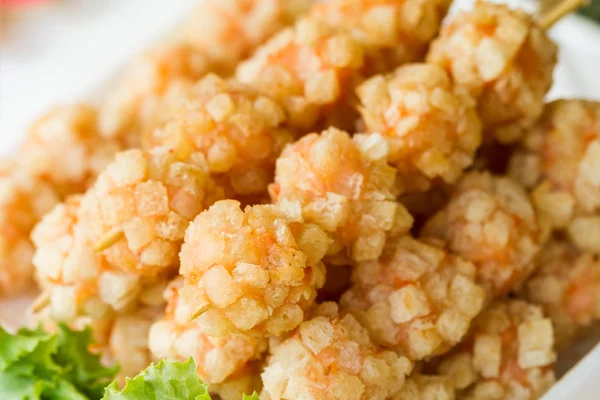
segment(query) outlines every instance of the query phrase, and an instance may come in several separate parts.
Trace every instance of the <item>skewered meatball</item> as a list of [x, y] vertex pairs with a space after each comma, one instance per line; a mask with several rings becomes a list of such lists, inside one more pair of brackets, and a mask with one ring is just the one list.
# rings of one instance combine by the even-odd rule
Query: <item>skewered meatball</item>
[[338, 30], [317, 19], [303, 18], [292, 28], [285, 29], [276, 35], [257, 51], [254, 56], [239, 65], [236, 76], [239, 80], [265, 92], [283, 105], [289, 117], [287, 123], [294, 128], [311, 129], [322, 120], [326, 120], [325, 125], [330, 125], [351, 127], [356, 116], [350, 104], [353, 95], [352, 90], [360, 79], [360, 72], [364, 62], [364, 48], [349, 33]]
[[390, 70], [403, 63], [418, 61], [424, 57], [428, 44], [438, 33], [442, 20], [450, 6], [451, 0], [334, 0], [317, 3], [312, 9], [311, 16], [326, 22], [333, 26], [339, 27], [351, 33], [353, 37], [366, 47], [370, 65], [374, 71]]
[[407, 359], [392, 352], [382, 350], [370, 341], [367, 331], [351, 315], [339, 316], [336, 303], [324, 303], [316, 310], [314, 318], [302, 323], [294, 333], [273, 350], [262, 375], [264, 387], [263, 396], [271, 400], [290, 399], [305, 399], [334, 400], [339, 399], [382, 400], [391, 398], [401, 390], [406, 376], [411, 371], [411, 364]]
[[380, 255], [387, 237], [406, 233], [411, 227], [413, 220], [404, 207], [395, 200], [395, 169], [387, 165], [388, 146], [379, 134], [356, 135], [352, 138], [346, 133], [333, 127], [320, 134], [310, 134], [285, 149], [277, 162], [275, 182], [270, 188], [271, 195], [275, 203], [292, 201], [300, 203], [304, 219], [319, 226], [331, 236], [334, 242], [329, 251], [330, 257], [337, 257], [339, 262], [373, 260]]
[[539, 398], [555, 381], [552, 366], [556, 359], [556, 355], [553, 349], [553, 331], [551, 321], [544, 317], [540, 308], [519, 300], [508, 300], [493, 304], [476, 319], [470, 337], [451, 354], [442, 358], [438, 367], [439, 373], [450, 377], [461, 398], [468, 399], [514, 399], [533, 400]]
[[87, 105], [79, 104], [77, 105], [56, 107], [42, 117], [32, 126], [24, 143], [18, 153], [18, 160], [28, 172], [52, 185], [62, 196], [84, 192], [93, 182], [101, 171], [109, 164], [120, 149], [120, 145], [114, 140], [99, 137], [97, 126], [97, 110]]
[[308, 10], [313, 0], [205, 0], [192, 14], [183, 25], [181, 34], [183, 38], [204, 54], [221, 65], [224, 73], [230, 73], [238, 62], [249, 56], [257, 47], [271, 36], [285, 27], [294, 23], [295, 19]]
[[88, 226], [80, 214], [81, 196], [68, 197], [65, 202], [58, 205], [43, 218], [33, 231], [31, 236], [36, 248], [33, 260], [37, 279], [49, 303], [49, 318], [58, 321], [71, 322], [80, 317], [88, 316], [94, 319], [104, 318], [116, 312], [134, 311], [139, 305], [158, 305], [162, 303], [161, 290], [166, 284], [166, 278], [160, 275], [155, 278], [145, 278], [136, 274], [123, 272], [115, 268], [103, 256], [99, 255], [93, 250], [88, 238]]
[[373, 340], [377, 343], [405, 355], [412, 360], [421, 360], [443, 353], [459, 342], [466, 333], [472, 320], [482, 308], [485, 296], [485, 290], [474, 283], [475, 266], [471, 263], [448, 253], [433, 243], [418, 240], [405, 236], [390, 244], [390, 248], [378, 261], [359, 263], [353, 271], [352, 278], [353, 286], [341, 297], [340, 304], [343, 310], [351, 312], [369, 331]]
[[184, 243], [180, 254], [181, 264], [180, 273], [185, 277], [186, 285], [182, 290], [182, 294], [195, 310], [191, 317], [198, 317], [198, 325], [206, 334], [221, 336], [252, 331], [258, 334], [280, 336], [298, 326], [304, 320], [304, 312], [314, 301], [317, 289], [324, 285], [325, 269], [321, 261], [331, 243], [325, 232], [313, 224], [302, 222], [300, 207], [296, 204], [275, 205], [259, 205], [240, 210], [238, 201], [226, 200], [218, 202], [195, 219], [186, 231]]
[[58, 202], [58, 197], [55, 192], [50, 186], [27, 173], [14, 163], [6, 161], [0, 161], [0, 193], [2, 193], [0, 200], [0, 297], [15, 295], [29, 288], [33, 281], [33, 268], [31, 260], [33, 256], [34, 250], [29, 238], [30, 231], [40, 218]]
[[534, 258], [540, 249], [542, 238], [542, 233], [538, 225], [535, 213], [527, 195], [519, 184], [508, 178], [495, 176], [485, 172], [473, 172], [466, 175], [455, 187], [449, 203], [426, 223], [421, 232], [421, 236], [438, 238], [444, 241], [450, 250], [475, 264], [478, 283], [485, 287], [491, 298], [498, 297], [517, 287], [531, 272], [534, 266]]
[[107, 137], [117, 138], [128, 147], [139, 147], [140, 132], [151, 129], [159, 122], [164, 106], [162, 99], [176, 96], [180, 85], [192, 83], [210, 72], [226, 75], [232, 72], [239, 61], [253, 52], [256, 47], [281, 28], [291, 23], [307, 6], [307, 0], [289, 2], [282, 0], [225, 0], [206, 0], [175, 35], [172, 40], [162, 43], [136, 59], [111, 94], [104, 100], [100, 116], [101, 133]]
[[482, 120], [486, 137], [506, 143], [517, 141], [528, 127], [541, 115], [544, 103], [544, 96], [551, 86], [553, 70], [557, 60], [557, 48], [528, 13], [518, 10], [512, 10], [505, 5], [499, 5], [478, 0], [472, 10], [460, 13], [448, 24], [441, 29], [440, 37], [433, 42], [427, 57], [428, 62], [437, 64], [447, 70], [456, 84], [465, 88], [477, 99], [479, 114]]
[[146, 147], [165, 146], [172, 150], [178, 158], [185, 160], [195, 151], [204, 155], [210, 172], [217, 180], [222, 181], [236, 195], [251, 195], [265, 193], [268, 183], [272, 181], [276, 159], [286, 143], [291, 142], [292, 136], [290, 132], [278, 126], [285, 120], [285, 113], [275, 102], [252, 89], [234, 81], [226, 81], [214, 75], [209, 75], [180, 95], [179, 105], [175, 106], [171, 116], [163, 129], [156, 129], [150, 136]]
[[239, 383], [242, 374], [251, 370], [250, 362], [259, 358], [267, 347], [266, 339], [258, 336], [245, 333], [235, 333], [220, 337], [207, 335], [203, 332], [198, 319], [190, 322], [189, 317], [194, 311], [194, 305], [181, 296], [181, 289], [184, 279], [178, 278], [170, 284], [165, 293], [167, 304], [166, 315], [152, 326], [149, 337], [150, 349], [155, 357], [172, 359], [184, 361], [192, 356], [197, 363], [199, 377], [205, 383], [210, 384], [211, 392], [215, 384], [231, 383], [230, 379]]
[[191, 154], [187, 162], [178, 161], [167, 149], [155, 149], [149, 152], [130, 150], [117, 154], [116, 158], [100, 176], [86, 197], [82, 206], [90, 237], [96, 250], [114, 266], [126, 272], [142, 275], [153, 276], [177, 267], [177, 257], [187, 225], [196, 215], [223, 196], [223, 190], [214, 183], [202, 155], [197, 153]]
[[565, 229], [573, 241], [584, 251], [600, 252], [600, 102], [577, 100], [559, 100], [547, 105], [541, 119], [522, 141], [522, 145], [510, 162], [509, 174], [533, 191], [532, 196], [534, 203], [544, 222], [549, 228]]
[[559, 346], [567, 344], [581, 328], [588, 326], [595, 321], [600, 320], [600, 262], [596, 255], [578, 250], [573, 244], [565, 241], [551, 240], [542, 250], [537, 261], [538, 266], [535, 273], [526, 283], [524, 293], [526, 299], [542, 306], [548, 317], [552, 319], [556, 335], [556, 341]]
[[440, 179], [453, 184], [473, 161], [475, 152], [481, 143], [481, 124], [475, 110], [475, 102], [463, 89], [454, 88], [447, 74], [438, 66], [426, 64], [409, 64], [386, 76], [378, 75], [366, 81], [356, 90], [361, 102], [360, 111], [366, 128], [372, 132], [380, 132], [389, 143], [388, 161], [398, 169], [400, 192], [425, 191], [435, 182]]

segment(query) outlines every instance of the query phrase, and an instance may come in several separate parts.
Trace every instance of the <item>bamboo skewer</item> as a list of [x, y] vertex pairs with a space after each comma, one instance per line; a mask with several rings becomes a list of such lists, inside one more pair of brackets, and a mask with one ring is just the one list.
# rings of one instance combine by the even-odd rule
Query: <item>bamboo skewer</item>
[[37, 313], [47, 307], [50, 303], [50, 294], [47, 292], [43, 292], [34, 300], [30, 308], [33, 314]]
[[562, 0], [552, 7], [548, 8], [548, 10], [542, 10], [542, 12], [538, 19], [538, 24], [545, 30], [547, 30], [563, 17], [590, 3], [588, 0]]

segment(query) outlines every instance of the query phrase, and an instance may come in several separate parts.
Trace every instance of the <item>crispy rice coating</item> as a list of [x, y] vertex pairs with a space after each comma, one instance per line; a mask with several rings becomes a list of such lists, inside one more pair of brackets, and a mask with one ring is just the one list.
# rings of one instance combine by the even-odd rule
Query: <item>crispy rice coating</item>
[[31, 127], [24, 142], [16, 155], [19, 162], [29, 173], [53, 186], [61, 196], [79, 193], [83, 193], [94, 181], [99, 173], [111, 162], [115, 154], [122, 148], [116, 140], [101, 137], [98, 132], [97, 119], [97, 112], [92, 106], [82, 104], [55, 107], [36, 121]]
[[189, 88], [177, 98], [178, 104], [172, 106], [171, 116], [167, 118], [163, 128], [150, 131], [144, 147], [165, 146], [180, 159], [187, 160], [193, 152], [204, 154], [210, 174], [230, 190], [232, 196], [245, 196], [266, 193], [267, 186], [273, 179], [275, 161], [286, 143], [291, 142], [293, 138], [292, 133], [280, 126], [286, 117], [284, 111], [277, 103], [253, 89], [237, 82], [224, 80], [211, 74]]
[[442, 20], [450, 6], [451, 0], [332, 0], [315, 4], [311, 11], [311, 16], [348, 31], [355, 38], [367, 49], [369, 67], [374, 71], [390, 70], [403, 63], [418, 61], [424, 57], [428, 44], [438, 33]]
[[534, 269], [534, 259], [542, 245], [542, 232], [539, 227], [534, 209], [527, 194], [517, 182], [505, 177], [491, 175], [487, 172], [471, 172], [464, 176], [453, 190], [449, 203], [426, 223], [421, 232], [421, 236], [437, 238], [445, 242], [449, 250], [474, 263], [476, 267], [477, 282], [486, 288], [490, 298], [496, 298], [518, 287]]
[[309, 130], [322, 121], [326, 126], [331, 125], [351, 126], [354, 121], [355, 113], [350, 104], [353, 100], [353, 89], [361, 79], [361, 70], [365, 61], [365, 48], [347, 32], [335, 28], [315, 18], [306, 17], [299, 20], [294, 27], [284, 29], [256, 51], [253, 56], [239, 65], [236, 72], [236, 78], [264, 92], [273, 98], [283, 106], [288, 116], [287, 124], [295, 128]]
[[178, 264], [177, 256], [188, 224], [198, 214], [223, 196], [223, 189], [216, 185], [210, 176], [204, 157], [198, 153], [191, 154], [187, 161], [178, 161], [174, 155], [166, 149], [157, 149], [150, 151], [130, 150], [117, 154], [115, 159], [100, 176], [86, 197], [82, 207], [89, 230], [89, 235], [96, 251], [118, 269], [135, 274], [151, 276], [176, 268]]
[[517, 141], [523, 134], [525, 129], [532, 125], [542, 112], [544, 104], [544, 96], [551, 86], [553, 70], [557, 60], [557, 47], [534, 21], [532, 16], [520, 10], [512, 10], [505, 5], [501, 5], [480, 1], [475, 4], [474, 9], [457, 14], [455, 18], [441, 29], [440, 35], [432, 44], [426, 61], [440, 65], [448, 72], [457, 85], [464, 87], [477, 99], [479, 114], [482, 120], [486, 137], [506, 143]]
[[347, 133], [332, 127], [321, 134], [311, 134], [288, 146], [277, 161], [275, 183], [269, 187], [274, 203], [294, 201], [300, 203], [305, 221], [317, 224], [334, 240], [328, 255], [338, 262], [374, 260], [380, 255], [387, 237], [406, 233], [412, 225], [413, 219], [403, 206], [395, 198], [395, 170], [386, 163], [388, 145], [379, 134], [357, 135], [351, 138]]
[[505, 300], [493, 304], [476, 319], [470, 337], [452, 353], [439, 360], [438, 372], [451, 378], [460, 398], [478, 400], [533, 400], [539, 398], [556, 381], [552, 368], [557, 356], [553, 349], [554, 340], [551, 320], [543, 316], [541, 308], [520, 300]]
[[195, 10], [181, 28], [181, 36], [199, 51], [220, 64], [226, 74], [232, 72], [237, 63], [249, 56], [260, 45], [274, 34], [289, 25], [293, 24], [297, 18], [308, 10], [313, 0], [205, 0]]
[[175, 41], [161, 44], [153, 48], [136, 58], [128, 68], [116, 86], [103, 101], [100, 109], [99, 120], [99, 128], [102, 136], [120, 141], [126, 148], [139, 147], [141, 133], [145, 130], [153, 129], [158, 124], [164, 99], [173, 96], [173, 92], [177, 93], [181, 85], [191, 84], [209, 72], [217, 72], [218, 68], [205, 56], [188, 43]]
[[117, 376], [121, 385], [125, 383], [125, 378], [132, 378], [148, 367], [153, 360], [152, 355], [149, 349], [149, 332], [153, 322], [157, 317], [157, 310], [155, 308], [138, 310], [134, 313], [119, 315], [114, 318], [111, 328], [108, 345], [108, 350], [114, 361], [118, 363], [119, 367], [119, 372]]
[[523, 139], [519, 148], [509, 163], [509, 175], [520, 182], [532, 191], [532, 198], [546, 228], [561, 230], [565, 230], [575, 244], [585, 251], [600, 252], [600, 102], [581, 100], [558, 100], [547, 105], [542, 117]]
[[413, 373], [410, 377], [407, 378], [400, 392], [391, 399], [394, 400], [455, 400], [455, 390], [449, 377], [442, 375], [425, 375], [417, 373]]
[[390, 348], [414, 361], [430, 358], [446, 351], [459, 342], [466, 333], [472, 320], [482, 308], [485, 297], [485, 290], [474, 282], [476, 269], [473, 264], [440, 248], [435, 244], [405, 236], [389, 244], [385, 254], [377, 261], [360, 263], [353, 269], [352, 286], [341, 298], [340, 305], [344, 311], [351, 312], [369, 331], [375, 343]]
[[34, 249], [29, 237], [31, 230], [41, 217], [59, 201], [56, 193], [52, 187], [31, 175], [15, 163], [3, 159], [0, 163], [0, 216], [0, 297], [15, 295], [31, 287], [34, 270], [32, 260]]
[[110, 316], [115, 313], [133, 312], [142, 305], [150, 306], [163, 304], [161, 293], [167, 282], [167, 278], [162, 275], [151, 278], [146, 278], [134, 273], [123, 272], [109, 263], [104, 256], [97, 254], [93, 249], [88, 237], [89, 228], [85, 220], [81, 220], [81, 196], [73, 196], [52, 209], [36, 226], [32, 233], [32, 240], [36, 247], [33, 261], [37, 280], [49, 301], [49, 318], [57, 321], [72, 322], [81, 317], [90, 317], [96, 320]]
[[368, 131], [381, 133], [389, 145], [388, 162], [398, 169], [400, 192], [425, 191], [436, 181], [441, 180], [447, 183], [454, 183], [461, 175], [464, 169], [472, 164], [475, 152], [481, 143], [481, 124], [475, 110], [475, 103], [471, 96], [463, 89], [454, 87], [448, 75], [439, 66], [420, 63], [404, 65], [389, 75], [378, 75], [371, 78], [358, 87], [357, 93], [361, 102], [360, 111]]
[[197, 362], [199, 378], [204, 382], [211, 385], [228, 383], [239, 380], [244, 373], [252, 369], [250, 364], [253, 360], [257, 360], [267, 348], [266, 339], [259, 336], [246, 333], [236, 333], [223, 336], [210, 336], [203, 332], [199, 319], [190, 321], [189, 317], [194, 311], [194, 305], [181, 296], [181, 289], [183, 285], [183, 278], [178, 278], [171, 283], [165, 292], [167, 303], [166, 313], [163, 318], [153, 324], [149, 336], [150, 349], [155, 357], [184, 361], [191, 357]]
[[141, 132], [151, 129], [157, 124], [157, 114], [162, 114], [163, 98], [173, 96], [173, 92], [177, 92], [180, 85], [193, 83], [209, 72], [228, 75], [234, 70], [238, 62], [253, 52], [255, 48], [285, 26], [293, 23], [296, 17], [307, 9], [309, 0], [300, 0], [205, 0], [170, 40], [161, 43], [140, 56], [133, 62], [108, 97], [104, 100], [100, 115], [100, 131], [105, 136], [119, 139], [127, 147], [139, 147]]
[[317, 289], [323, 286], [325, 278], [325, 268], [321, 261], [331, 242], [326, 233], [314, 224], [303, 222], [299, 205], [291, 203], [278, 206], [264, 205], [248, 207], [242, 212], [239, 202], [232, 200], [218, 202], [197, 217], [187, 229], [180, 256], [181, 262], [180, 272], [187, 282], [181, 293], [194, 307], [193, 317], [197, 317], [201, 328], [209, 335], [223, 336], [235, 333], [252, 331], [259, 335], [279, 336], [297, 327], [304, 320], [304, 312], [314, 301]]
[[558, 347], [565, 345], [583, 328], [600, 319], [600, 262], [597, 255], [579, 250], [572, 243], [563, 240], [553, 239], [548, 242], [541, 251], [537, 261], [538, 266], [535, 273], [525, 284], [523, 297], [532, 302], [541, 306], [553, 323]]
[[405, 358], [380, 348], [372, 343], [366, 330], [349, 314], [344, 316], [338, 315], [336, 303], [324, 303], [317, 308], [313, 318], [302, 323], [294, 333], [273, 349], [262, 375], [264, 387], [260, 397], [272, 400], [289, 399], [339, 400], [343, 399], [372, 400], [390, 399], [401, 390], [406, 376], [411, 371], [411, 363]]

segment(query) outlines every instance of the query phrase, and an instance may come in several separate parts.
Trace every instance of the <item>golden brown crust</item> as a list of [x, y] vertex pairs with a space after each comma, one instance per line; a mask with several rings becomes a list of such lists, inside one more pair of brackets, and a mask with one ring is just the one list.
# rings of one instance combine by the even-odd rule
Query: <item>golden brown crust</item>
[[532, 199], [546, 229], [565, 230], [575, 244], [585, 251], [598, 252], [600, 248], [600, 181], [598, 177], [600, 158], [600, 102], [581, 100], [558, 100], [547, 105], [541, 118], [522, 140], [521, 145], [510, 161], [509, 175], [532, 191]]
[[194, 306], [199, 324], [206, 334], [222, 336], [233, 333], [253, 331], [259, 335], [280, 336], [298, 326], [304, 320], [304, 312], [314, 301], [317, 289], [323, 286], [325, 278], [325, 268], [321, 261], [331, 242], [324, 231], [313, 224], [303, 222], [299, 206], [295, 204], [254, 206], [241, 210], [237, 201], [227, 200], [218, 202], [197, 217], [187, 229], [180, 256], [181, 264], [180, 273], [187, 280], [181, 294]]
[[437, 179], [453, 184], [473, 161], [475, 152], [481, 143], [481, 124], [475, 110], [475, 104], [470, 95], [460, 88], [455, 88], [447, 74], [439, 66], [428, 64], [409, 64], [399, 68], [389, 75], [378, 75], [371, 78], [358, 87], [357, 93], [361, 102], [360, 110], [365, 126], [369, 132], [380, 132], [389, 145], [388, 162], [398, 169], [399, 192], [426, 191]]
[[263, 395], [272, 400], [291, 399], [323, 400], [352, 399], [364, 400], [393, 398], [401, 389], [406, 375], [411, 372], [411, 364], [407, 359], [392, 352], [383, 350], [371, 342], [366, 330], [350, 315], [339, 316], [336, 303], [324, 303], [315, 310], [313, 318], [302, 323], [294, 333], [272, 350], [266, 366], [261, 376], [264, 384]]
[[474, 263], [476, 267], [477, 282], [486, 288], [490, 298], [495, 298], [517, 288], [532, 271], [534, 267], [534, 259], [542, 244], [542, 232], [539, 226], [535, 212], [527, 194], [517, 182], [505, 177], [492, 175], [487, 172], [472, 172], [465, 175], [453, 190], [449, 203], [426, 223], [421, 232], [421, 236], [438, 238], [444, 241], [449, 250]]
[[421, 241], [405, 236], [388, 244], [384, 255], [378, 261], [359, 263], [353, 270], [352, 279], [353, 285], [341, 298], [340, 305], [344, 311], [351, 312], [369, 331], [375, 342], [417, 361], [439, 355], [458, 343], [466, 333], [472, 320], [482, 308], [485, 297], [485, 290], [474, 283], [475, 265], [449, 253], [431, 242]]
[[395, 200], [395, 170], [386, 163], [388, 146], [379, 134], [357, 135], [351, 138], [347, 133], [331, 127], [321, 134], [309, 134], [286, 148], [277, 161], [275, 183], [269, 187], [274, 203], [299, 202], [304, 220], [319, 225], [334, 240], [328, 254], [330, 261], [339, 262], [374, 260], [381, 254], [386, 238], [404, 234], [411, 228], [413, 220], [404, 207]]
[[178, 159], [185, 160], [194, 152], [204, 155], [210, 175], [227, 188], [231, 197], [266, 195], [268, 182], [272, 182], [276, 159], [285, 145], [293, 140], [292, 132], [281, 127], [286, 118], [284, 110], [274, 101], [251, 88], [232, 80], [226, 81], [211, 73], [194, 85], [182, 89], [170, 104], [161, 128], [147, 131], [144, 140], [144, 148], [163, 147], [173, 152]]
[[207, 384], [222, 384], [229, 381], [233, 377], [239, 378], [239, 373], [249, 370], [251, 361], [258, 359], [267, 347], [266, 339], [256, 335], [244, 333], [236, 333], [223, 336], [210, 336], [203, 332], [199, 320], [190, 321], [189, 317], [194, 311], [194, 305], [181, 296], [181, 289], [183, 285], [183, 279], [177, 278], [169, 286], [165, 292], [167, 306], [165, 316], [153, 324], [150, 330], [149, 341], [150, 349], [155, 357], [184, 361], [193, 356], [197, 366], [200, 379]]
[[131, 150], [120, 153], [101, 175], [85, 197], [82, 211], [90, 233], [90, 239], [96, 250], [118, 269], [135, 274], [154, 276], [164, 271], [172, 270], [178, 266], [178, 254], [188, 223], [198, 214], [224, 195], [223, 190], [211, 178], [203, 156], [198, 153], [191, 154], [187, 161], [179, 161], [166, 149], [157, 148], [151, 151]]
[[72, 194], [83, 193], [95, 180], [97, 176], [112, 160], [121, 147], [117, 141], [108, 138], [104, 138], [99, 135], [97, 123], [97, 110], [88, 105], [82, 104], [55, 107], [35, 122], [29, 130], [25, 141], [18, 151], [17, 158], [24, 169], [34, 176], [50, 184], [62, 197]]
[[553, 347], [554, 341], [551, 321], [544, 316], [540, 308], [519, 300], [508, 300], [494, 303], [475, 320], [473, 329], [466, 341], [450, 354], [438, 361], [438, 372], [449, 377], [462, 399], [512, 399], [538, 399], [554, 383], [555, 379], [552, 367], [556, 357]]
[[32, 286], [34, 269], [32, 263], [34, 248], [29, 237], [31, 231], [35, 224], [59, 201], [57, 193], [51, 186], [28, 173], [15, 163], [7, 161], [0, 161], [0, 186], [1, 190], [0, 203], [0, 296], [11, 296], [22, 292]]
[[432, 44], [426, 61], [439, 65], [447, 70], [456, 84], [465, 88], [477, 99], [479, 113], [482, 120], [486, 137], [506, 143], [518, 141], [527, 128], [532, 125], [542, 112], [545, 95], [552, 83], [552, 73], [557, 60], [557, 47], [534, 21], [532, 16], [520, 10], [512, 10], [507, 6], [481, 1], [476, 3], [472, 10], [461, 12], [442, 28], [440, 35]]

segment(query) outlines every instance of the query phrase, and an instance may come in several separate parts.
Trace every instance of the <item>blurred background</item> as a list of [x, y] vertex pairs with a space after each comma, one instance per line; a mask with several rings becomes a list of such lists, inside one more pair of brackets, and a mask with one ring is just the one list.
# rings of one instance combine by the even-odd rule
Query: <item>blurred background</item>
[[[0, 0], [0, 153], [7, 153], [16, 147], [30, 122], [52, 105], [79, 100], [94, 101], [129, 60], [176, 25], [200, 0]], [[572, 15], [562, 20], [552, 28], [551, 35], [560, 45], [560, 63], [557, 69], [555, 85], [549, 97], [596, 97], [600, 90], [600, 80], [596, 79], [600, 66], [600, 23], [592, 22], [594, 18], [600, 21], [600, 0], [596, 0], [578, 15]], [[539, 2], [523, 0], [509, 0], [505, 2], [534, 11]], [[456, 7], [468, 7], [475, 0], [455, 0]]]

